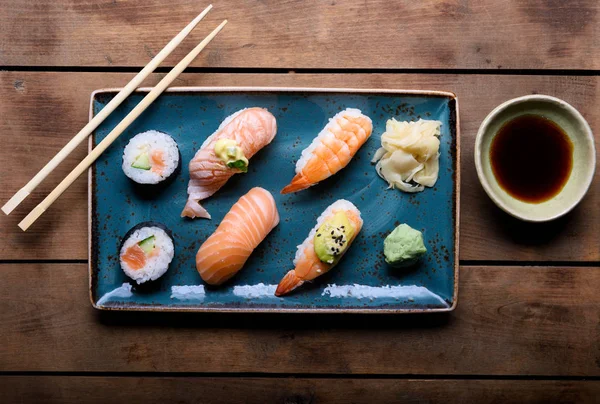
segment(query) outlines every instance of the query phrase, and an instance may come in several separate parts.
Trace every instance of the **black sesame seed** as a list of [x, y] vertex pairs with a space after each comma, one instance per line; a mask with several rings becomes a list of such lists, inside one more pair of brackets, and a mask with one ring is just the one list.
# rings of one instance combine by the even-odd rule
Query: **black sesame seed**
[[334, 231], [332, 229], [331, 234], [332, 235], [334, 235]]
[[317, 237], [321, 237], [321, 234], [317, 234]]

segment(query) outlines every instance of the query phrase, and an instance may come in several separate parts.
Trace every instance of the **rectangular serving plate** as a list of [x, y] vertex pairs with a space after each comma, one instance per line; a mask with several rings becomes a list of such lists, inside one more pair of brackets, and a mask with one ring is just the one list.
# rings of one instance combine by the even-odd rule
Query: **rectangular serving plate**
[[[174, 87], [164, 93], [110, 146], [89, 171], [89, 253], [90, 297], [94, 308], [106, 310], [228, 312], [373, 313], [448, 312], [456, 308], [458, 291], [459, 179], [459, 118], [457, 97], [451, 92], [380, 89], [275, 88], [257, 87]], [[201, 203], [212, 215], [212, 220], [179, 218], [187, 197], [188, 163], [205, 138], [214, 132], [223, 119], [238, 110], [250, 106], [265, 107], [277, 117], [278, 131], [275, 140], [253, 157], [247, 174], [234, 176], [219, 192]], [[264, 187], [274, 195], [281, 218], [280, 223], [255, 250], [243, 269], [230, 282], [218, 288], [205, 287], [195, 268], [195, 253], [236, 201], [254, 186]], [[378, 176], [370, 160], [380, 144], [386, 121], [393, 117], [399, 120], [436, 119], [441, 121], [440, 174], [435, 186], [414, 195], [387, 189], [387, 183]], [[296, 249], [314, 225], [319, 214], [330, 204], [340, 198], [351, 200], [362, 212], [364, 226], [353, 245], [336, 268], [288, 296], [279, 299], [273, 295], [274, 287], [288, 270], [293, 268], [292, 262]], [[280, 195], [279, 190], [293, 178], [296, 159], [333, 115], [347, 107], [359, 108], [373, 120], [373, 134], [345, 169], [314, 187], [296, 194]], [[182, 158], [182, 171], [168, 188], [151, 197], [138, 194], [121, 169], [122, 150], [133, 135], [151, 129], [167, 132], [178, 142]], [[160, 279], [148, 285], [137, 285], [125, 276], [119, 265], [118, 250], [122, 236], [135, 224], [149, 220], [163, 222], [174, 234], [176, 254], [167, 273]], [[407, 223], [423, 232], [428, 253], [414, 268], [394, 269], [386, 265], [383, 256], [383, 238], [400, 223]], [[90, 150], [113, 129], [150, 89], [142, 87], [129, 97], [90, 137]], [[103, 89], [92, 92], [90, 108], [91, 119], [121, 89]]]

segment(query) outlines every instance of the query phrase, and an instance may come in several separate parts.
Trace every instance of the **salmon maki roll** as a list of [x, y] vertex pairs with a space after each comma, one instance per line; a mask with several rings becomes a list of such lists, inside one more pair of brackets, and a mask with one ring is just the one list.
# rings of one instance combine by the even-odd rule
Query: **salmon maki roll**
[[172, 235], [168, 228], [162, 224], [157, 222], [142, 222], [128, 231], [124, 237], [119, 250], [120, 265], [125, 274], [139, 284], [149, 281], [156, 280], [166, 273], [171, 262], [174, 257], [174, 244]]
[[307, 148], [303, 150], [300, 158], [296, 164], [296, 174], [289, 185], [283, 188], [282, 194], [292, 193], [306, 189], [335, 174], [347, 166], [357, 152], [370, 136], [372, 132], [372, 120], [357, 109], [349, 108], [335, 115]]
[[122, 167], [124, 174], [137, 184], [146, 185], [153, 185], [166, 183], [177, 175], [180, 170], [181, 162], [179, 149], [174, 139], [168, 134], [152, 130], [135, 135], [124, 148]]
[[326, 209], [319, 217], [316, 224], [302, 244], [298, 246], [294, 261], [295, 268], [287, 273], [280, 282], [274, 295], [281, 296], [289, 293], [306, 282], [326, 273], [338, 264], [343, 255], [347, 252], [350, 246], [362, 228], [363, 222], [360, 212], [352, 202], [343, 199], [335, 202]]
[[273, 140], [277, 130], [276, 119], [270, 112], [262, 108], [255, 107], [238, 111], [224, 120], [216, 131], [206, 139], [189, 164], [190, 179], [188, 186], [188, 199], [180, 217], [193, 218], [197, 217], [210, 219], [210, 215], [199, 203], [219, 190], [234, 174], [247, 172], [249, 159]]
[[203, 280], [210, 285], [220, 285], [235, 275], [243, 266], [253, 251], [279, 222], [279, 216], [273, 196], [263, 188], [255, 187], [237, 201], [226, 215], [216, 230], [200, 247], [196, 256], [196, 267]]

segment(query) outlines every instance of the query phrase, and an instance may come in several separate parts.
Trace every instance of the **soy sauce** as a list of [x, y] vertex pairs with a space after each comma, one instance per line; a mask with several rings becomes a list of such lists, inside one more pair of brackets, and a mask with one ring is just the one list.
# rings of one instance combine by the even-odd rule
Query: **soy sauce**
[[573, 161], [573, 145], [569, 138], [557, 124], [550, 120], [538, 115], [523, 115], [504, 124], [493, 139], [490, 150], [490, 159], [493, 173], [500, 186], [509, 194], [515, 198], [528, 203], [539, 203], [549, 200], [560, 192], [566, 183], [571, 173]]

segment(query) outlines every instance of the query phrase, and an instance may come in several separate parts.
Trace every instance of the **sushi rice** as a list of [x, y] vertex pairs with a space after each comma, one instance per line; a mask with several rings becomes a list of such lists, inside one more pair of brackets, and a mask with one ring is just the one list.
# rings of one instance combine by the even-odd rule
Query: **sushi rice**
[[[173, 138], [167, 134], [152, 130], [135, 135], [129, 142], [124, 150], [122, 168], [126, 176], [132, 180], [140, 184], [157, 184], [169, 178], [176, 170], [180, 163], [180, 159], [179, 150], [177, 144]], [[163, 154], [164, 167], [160, 173], [156, 172], [151, 169], [142, 169], [131, 166], [142, 153], [146, 153], [150, 154], [155, 150], [161, 150]]]
[[300, 259], [304, 258], [304, 252], [306, 248], [313, 240], [316, 232], [326, 219], [332, 216], [334, 212], [339, 210], [346, 211], [353, 211], [362, 222], [361, 214], [359, 210], [352, 202], [342, 199], [335, 202], [326, 208], [324, 212], [318, 217], [317, 222], [303, 243], [297, 246], [297, 249], [293, 263], [295, 267]]
[[338, 118], [345, 116], [357, 117], [364, 116], [360, 110], [355, 108], [347, 108], [329, 119], [329, 122], [313, 140], [311, 144], [305, 149], [303, 150], [299, 159], [296, 163], [296, 167], [295, 170], [296, 174], [300, 173], [308, 161], [312, 156], [313, 152], [322, 142], [322, 138], [335, 137], [331, 130], [331, 128], [338, 124]]
[[[126, 275], [140, 284], [151, 280], [155, 280], [162, 276], [167, 270], [174, 256], [174, 245], [172, 240], [165, 230], [156, 226], [134, 228], [133, 233], [126, 235], [126, 239], [122, 244], [119, 255], [121, 267]], [[122, 258], [128, 248], [151, 236], [155, 236], [155, 248], [159, 249], [158, 255], [148, 257], [144, 267], [136, 270], [131, 268]]]

